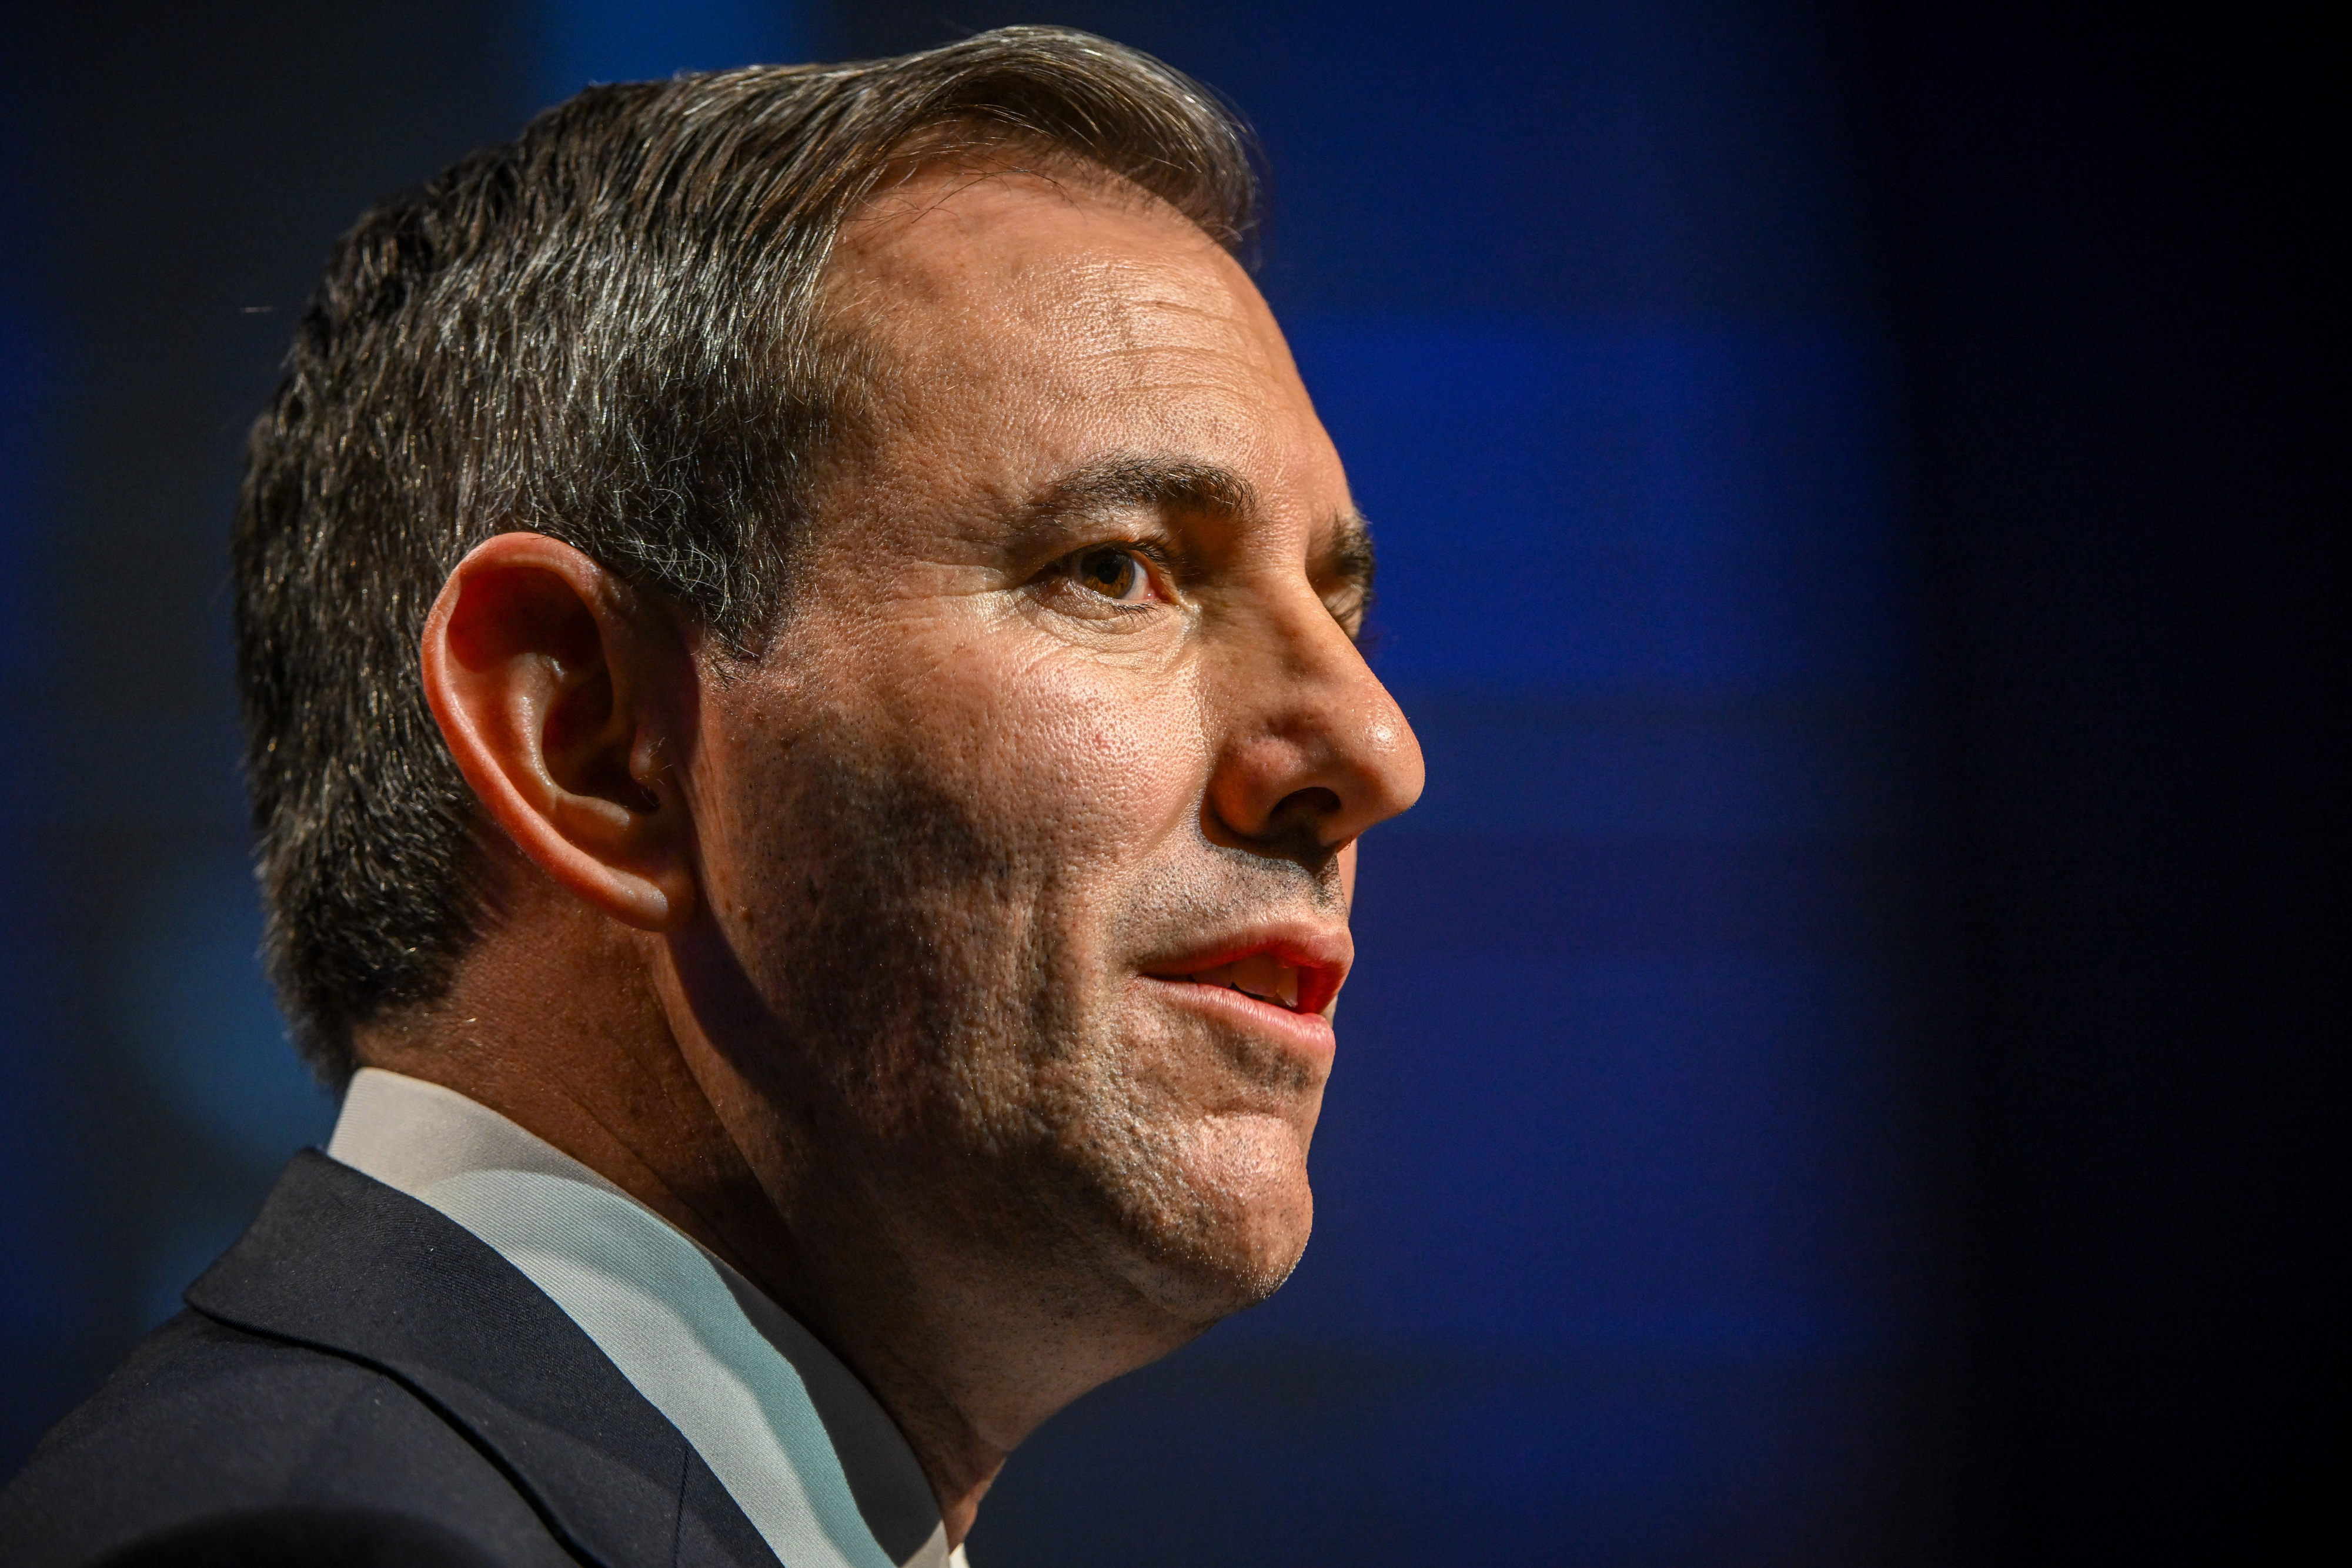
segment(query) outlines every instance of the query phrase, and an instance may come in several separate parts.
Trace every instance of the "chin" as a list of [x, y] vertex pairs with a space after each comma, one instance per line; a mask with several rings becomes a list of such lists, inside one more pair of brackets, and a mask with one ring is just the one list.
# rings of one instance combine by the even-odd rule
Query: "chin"
[[1266, 1301], [1286, 1281], [1304, 1253], [1312, 1224], [1313, 1204], [1300, 1137], [1291, 1124], [1269, 1115], [1215, 1117], [1198, 1128], [1177, 1165], [1139, 1207], [1131, 1190], [1122, 1207], [1130, 1280], [1160, 1308], [1200, 1328]]

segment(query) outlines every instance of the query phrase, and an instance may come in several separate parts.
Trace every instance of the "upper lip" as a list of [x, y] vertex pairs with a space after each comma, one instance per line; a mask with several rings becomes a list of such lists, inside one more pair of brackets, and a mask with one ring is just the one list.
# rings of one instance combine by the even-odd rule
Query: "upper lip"
[[1301, 925], [1259, 927], [1187, 949], [1171, 958], [1151, 960], [1142, 967], [1144, 974], [1160, 979], [1183, 979], [1258, 955], [1271, 956], [1277, 963], [1298, 971], [1298, 996], [1293, 1009], [1305, 1015], [1324, 1013], [1341, 988], [1352, 960], [1352, 940], [1347, 930]]

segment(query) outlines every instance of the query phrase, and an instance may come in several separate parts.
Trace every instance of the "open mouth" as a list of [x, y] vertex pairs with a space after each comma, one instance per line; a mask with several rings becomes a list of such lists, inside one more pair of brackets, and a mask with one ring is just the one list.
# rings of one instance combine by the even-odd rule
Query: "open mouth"
[[1254, 946], [1238, 954], [1209, 952], [1160, 969], [1151, 977], [1164, 982], [1192, 985], [1238, 993], [1241, 997], [1305, 1018], [1322, 1018], [1339, 989], [1348, 967], [1343, 946], [1328, 958], [1303, 943], [1285, 942]]
[[1282, 962], [1270, 953], [1261, 952], [1196, 972], [1176, 977], [1197, 984], [1234, 989], [1259, 1000], [1300, 1012], [1301, 971]]

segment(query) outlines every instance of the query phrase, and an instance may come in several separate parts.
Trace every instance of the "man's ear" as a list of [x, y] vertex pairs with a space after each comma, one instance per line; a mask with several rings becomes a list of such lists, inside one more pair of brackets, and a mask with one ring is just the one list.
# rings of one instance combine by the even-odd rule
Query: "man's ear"
[[646, 931], [673, 931], [690, 915], [695, 899], [692, 840], [684, 789], [673, 769], [686, 740], [668, 727], [688, 721], [687, 710], [665, 702], [688, 670], [687, 651], [666, 618], [647, 616], [627, 586], [580, 552], [546, 536], [519, 532], [500, 535], [477, 547], [451, 572], [427, 618], [421, 650], [425, 694], [447, 743], [474, 792], [526, 855], [565, 888], [617, 920]]

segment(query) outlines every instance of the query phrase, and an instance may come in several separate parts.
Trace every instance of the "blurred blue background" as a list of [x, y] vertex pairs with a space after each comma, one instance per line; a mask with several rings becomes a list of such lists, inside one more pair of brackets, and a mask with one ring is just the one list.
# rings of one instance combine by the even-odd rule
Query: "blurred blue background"
[[339, 6], [96, 7], [15, 27], [0, 96], [0, 700], [17, 759], [0, 912], [0, 1465], [10, 1466], [236, 1232], [289, 1151], [324, 1136], [333, 1108], [296, 1066], [254, 962], [222, 549], [239, 444], [328, 242], [361, 210], [585, 83], [746, 62], [893, 53], [1012, 20], [1081, 25], [1155, 52], [1228, 94], [1263, 135], [1274, 180], [1260, 272], [1382, 549], [1376, 655], [1428, 752], [1427, 799], [1366, 847], [1341, 1063], [1314, 1155], [1319, 1226], [1304, 1266], [1276, 1301], [1060, 1416], [1007, 1469], [971, 1543], [978, 1563], [1909, 1563], [2196, 1558], [2301, 1488], [2286, 1345], [2318, 1321], [2303, 1277], [2305, 1173], [2324, 1103], [2292, 1089], [2315, 1046], [2316, 737], [2332, 678], [2317, 673], [2315, 351], [2293, 325], [2309, 222], [2277, 190], [2301, 122], [2284, 45], [2112, 30], [2038, 12], [1744, 4], [991, 5], [355, 0]]

